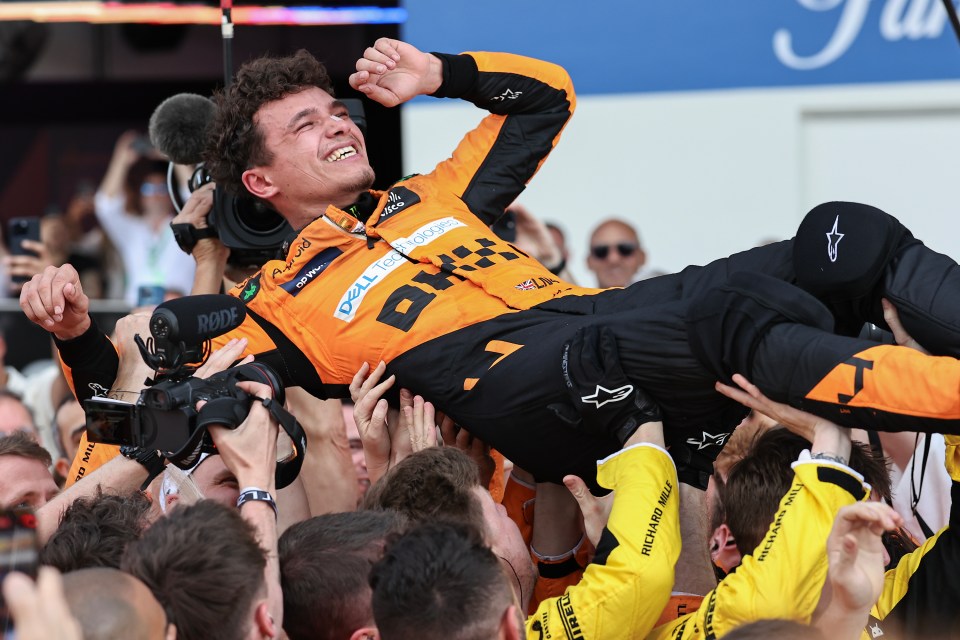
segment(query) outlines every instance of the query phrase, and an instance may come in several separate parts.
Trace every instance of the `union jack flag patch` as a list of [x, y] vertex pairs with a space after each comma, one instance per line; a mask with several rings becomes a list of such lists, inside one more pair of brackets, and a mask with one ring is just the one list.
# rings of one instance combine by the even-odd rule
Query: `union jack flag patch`
[[515, 286], [517, 290], [525, 291], [529, 291], [537, 289], [536, 285], [531, 278]]

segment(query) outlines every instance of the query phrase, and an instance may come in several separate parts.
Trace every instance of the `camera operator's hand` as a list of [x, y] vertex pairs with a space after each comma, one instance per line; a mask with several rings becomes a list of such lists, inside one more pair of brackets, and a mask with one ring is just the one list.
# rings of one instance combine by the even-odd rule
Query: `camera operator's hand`
[[110, 392], [109, 397], [135, 403], [146, 384], [146, 380], [152, 376], [153, 371], [144, 361], [134, 340], [135, 336], [139, 334], [144, 340], [150, 336], [149, 323], [152, 314], [146, 312], [127, 315], [120, 319], [115, 326], [114, 335], [114, 342], [117, 349], [119, 360], [119, 365], [116, 378]]
[[[235, 430], [212, 425], [208, 430], [224, 463], [236, 478], [241, 490], [253, 488], [268, 492], [272, 496], [276, 496], [275, 475], [277, 460], [277, 440], [280, 427], [260, 401], [253, 401], [247, 417]], [[277, 518], [274, 507], [261, 500], [252, 500], [244, 503], [241, 512], [242, 517], [256, 529], [259, 545], [266, 551], [267, 561], [264, 571], [267, 587], [268, 608], [272, 624], [278, 632], [283, 623], [283, 610], [279, 568]], [[273, 395], [270, 386], [259, 383], [246, 381], [237, 383], [237, 387], [258, 398], [269, 398]], [[272, 632], [269, 637], [277, 637]]]
[[[254, 401], [246, 419], [235, 429], [217, 426], [209, 426], [209, 432], [225, 465], [236, 477], [240, 488], [253, 487], [275, 493], [275, 476], [279, 427], [261, 402]], [[238, 387], [250, 394], [260, 398], [271, 398], [273, 393], [268, 385], [247, 381], [237, 383]]]
[[[220, 292], [230, 251], [217, 237], [198, 239], [191, 252], [197, 266], [191, 291], [192, 295], [216, 293]], [[209, 227], [208, 216], [214, 204], [214, 193], [215, 187], [211, 182], [202, 186], [192, 193], [179, 214], [171, 221], [171, 225], [184, 224], [190, 225], [198, 229], [205, 229]]]
[[29, 319], [62, 340], [68, 340], [82, 335], [91, 325], [89, 313], [89, 300], [82, 290], [79, 276], [75, 268], [68, 263], [58, 267], [48, 266], [23, 285], [20, 296], [20, 306]]
[[408, 43], [388, 38], [379, 38], [372, 47], [366, 49], [363, 56], [356, 63], [356, 72], [349, 77], [350, 85], [384, 106], [391, 107], [401, 104], [418, 95], [427, 95], [435, 92], [442, 84], [442, 64], [439, 58], [428, 53], [423, 52]]
[[[171, 224], [189, 224], [198, 229], [204, 229], [209, 227], [208, 216], [214, 204], [214, 183], [208, 183], [200, 187], [191, 194], [179, 214], [171, 220]], [[230, 252], [217, 237], [213, 238], [203, 238], [198, 240], [192, 252], [193, 256], [198, 263], [207, 260], [225, 263]]]

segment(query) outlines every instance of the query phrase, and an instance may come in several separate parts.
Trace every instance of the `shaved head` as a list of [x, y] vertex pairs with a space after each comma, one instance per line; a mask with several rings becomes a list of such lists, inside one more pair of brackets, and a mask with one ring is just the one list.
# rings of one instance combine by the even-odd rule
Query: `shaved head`
[[623, 220], [610, 219], [600, 223], [591, 235], [587, 264], [589, 269], [595, 273], [599, 287], [625, 287], [632, 283], [638, 271], [646, 263], [646, 255], [641, 246], [639, 237], [634, 227]]
[[84, 640], [164, 640], [166, 633], [166, 616], [164, 610], [148, 588], [137, 578], [113, 568], [90, 568], [68, 573], [63, 576], [64, 589], [69, 608], [82, 627]]

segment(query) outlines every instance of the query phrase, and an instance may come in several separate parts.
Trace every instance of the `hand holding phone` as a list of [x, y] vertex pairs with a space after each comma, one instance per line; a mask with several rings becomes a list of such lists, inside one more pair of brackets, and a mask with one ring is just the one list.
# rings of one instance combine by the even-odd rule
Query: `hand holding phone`
[[36, 255], [36, 252], [30, 250], [22, 246], [22, 242], [25, 240], [40, 242], [40, 219], [37, 217], [15, 217], [10, 220], [8, 224], [8, 249], [12, 255]]
[[[39, 259], [39, 251], [24, 245], [24, 241], [37, 243], [37, 250], [40, 246], [40, 219], [36, 217], [18, 217], [10, 220], [8, 224], [8, 251], [13, 256], [28, 256]], [[30, 279], [27, 275], [13, 273], [10, 278], [13, 285], [21, 285]]]

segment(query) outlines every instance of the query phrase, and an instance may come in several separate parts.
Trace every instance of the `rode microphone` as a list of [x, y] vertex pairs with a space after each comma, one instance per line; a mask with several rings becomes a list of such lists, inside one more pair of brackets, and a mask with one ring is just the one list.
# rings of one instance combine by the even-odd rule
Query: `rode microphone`
[[156, 370], [178, 370], [189, 364], [197, 364], [204, 361], [209, 341], [241, 326], [246, 317], [245, 305], [237, 298], [220, 294], [208, 294], [182, 297], [165, 302], [155, 309], [149, 323], [152, 340], [146, 345], [138, 335], [136, 340], [145, 362]]

